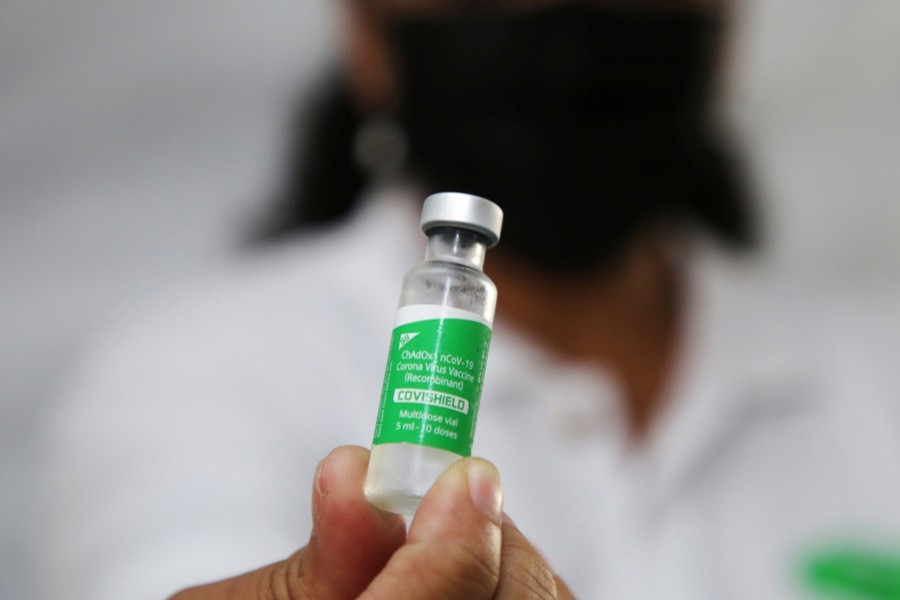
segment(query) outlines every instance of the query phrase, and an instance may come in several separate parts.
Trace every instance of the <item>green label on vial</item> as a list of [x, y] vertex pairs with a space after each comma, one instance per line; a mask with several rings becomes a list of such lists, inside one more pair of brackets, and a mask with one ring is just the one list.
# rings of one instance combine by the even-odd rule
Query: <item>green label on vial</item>
[[396, 326], [392, 336], [373, 445], [389, 443], [409, 443], [444, 449], [462, 456], [470, 456], [491, 333], [489, 326], [477, 321], [454, 318], [440, 318], [416, 321]]

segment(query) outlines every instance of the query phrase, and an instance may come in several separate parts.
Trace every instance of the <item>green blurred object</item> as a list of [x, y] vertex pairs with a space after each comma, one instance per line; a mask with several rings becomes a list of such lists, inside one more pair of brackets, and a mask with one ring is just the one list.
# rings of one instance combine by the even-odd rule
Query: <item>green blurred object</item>
[[900, 600], [900, 551], [890, 552], [879, 552], [867, 549], [846, 547], [831, 549], [817, 553], [805, 564], [804, 577], [809, 588], [827, 597], [851, 600]]

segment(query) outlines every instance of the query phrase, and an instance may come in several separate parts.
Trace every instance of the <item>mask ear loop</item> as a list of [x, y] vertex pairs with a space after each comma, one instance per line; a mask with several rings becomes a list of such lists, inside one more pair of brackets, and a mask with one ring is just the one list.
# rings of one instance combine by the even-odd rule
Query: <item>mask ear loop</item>
[[353, 157], [359, 168], [368, 175], [373, 182], [382, 182], [399, 178], [406, 165], [408, 156], [408, 143], [406, 134], [394, 118], [384, 115], [368, 117], [359, 127], [353, 141]]

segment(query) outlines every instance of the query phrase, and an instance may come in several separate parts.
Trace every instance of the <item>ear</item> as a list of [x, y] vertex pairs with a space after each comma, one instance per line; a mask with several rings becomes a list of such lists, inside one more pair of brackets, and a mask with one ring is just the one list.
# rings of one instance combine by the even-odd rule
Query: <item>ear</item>
[[368, 3], [357, 0], [345, 0], [342, 4], [343, 9], [341, 51], [342, 64], [348, 85], [358, 109], [364, 114], [384, 112], [393, 106], [397, 97], [398, 77], [388, 41], [385, 24], [378, 14]]

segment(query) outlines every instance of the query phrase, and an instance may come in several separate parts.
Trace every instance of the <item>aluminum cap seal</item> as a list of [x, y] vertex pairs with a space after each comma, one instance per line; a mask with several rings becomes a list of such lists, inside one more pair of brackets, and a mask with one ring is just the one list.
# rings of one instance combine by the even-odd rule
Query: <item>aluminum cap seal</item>
[[483, 234], [489, 239], [488, 247], [498, 244], [502, 225], [503, 213], [499, 206], [487, 199], [470, 194], [457, 192], [444, 192], [427, 196], [423, 206], [421, 220], [421, 231], [426, 232], [433, 228], [448, 226], [464, 228]]

